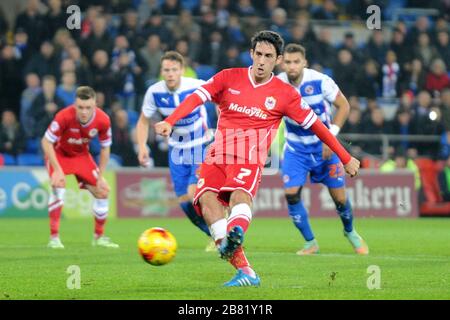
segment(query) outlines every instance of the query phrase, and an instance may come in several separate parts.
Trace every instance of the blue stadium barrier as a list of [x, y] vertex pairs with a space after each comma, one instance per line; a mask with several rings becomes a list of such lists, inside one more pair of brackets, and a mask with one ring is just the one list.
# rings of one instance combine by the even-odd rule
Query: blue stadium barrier
[[44, 161], [42, 156], [36, 154], [24, 153], [17, 156], [17, 165], [26, 166], [39, 166], [44, 165]]
[[136, 111], [132, 110], [127, 110], [129, 125], [130, 128], [132, 128], [136, 126], [139, 116], [139, 115]]
[[7, 154], [1, 154], [2, 158], [3, 156], [4, 165], [16, 165], [16, 158], [14, 156]]
[[181, 5], [183, 8], [191, 11], [192, 10], [197, 6], [199, 5], [200, 1], [201, 0], [181, 0]]
[[205, 80], [205, 81], [210, 79], [216, 72], [216, 68], [212, 66], [208, 65], [199, 65], [199, 66], [195, 68], [195, 72], [196, 72], [199, 79]]
[[117, 165], [120, 166], [124, 165], [123, 164], [123, 160], [121, 156], [117, 155], [118, 154], [111, 153], [110, 156], [110, 162], [112, 162]]

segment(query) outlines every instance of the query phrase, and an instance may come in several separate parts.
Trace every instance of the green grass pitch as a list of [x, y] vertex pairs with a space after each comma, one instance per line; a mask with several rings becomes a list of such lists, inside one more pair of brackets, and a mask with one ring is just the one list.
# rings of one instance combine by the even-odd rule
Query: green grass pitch
[[[234, 269], [215, 254], [203, 252], [207, 239], [185, 219], [137, 219], [108, 221], [107, 234], [122, 247], [117, 250], [90, 247], [94, 222], [87, 220], [62, 220], [61, 237], [67, 249], [59, 251], [47, 249], [48, 223], [47, 219], [0, 219], [0, 299], [231, 299], [421, 299], [450, 299], [450, 219], [356, 219], [356, 228], [367, 241], [371, 251], [369, 256], [356, 256], [342, 233], [342, 227], [338, 219], [312, 219], [312, 225], [321, 248], [321, 255], [302, 257], [295, 254], [302, 243], [299, 233], [288, 219], [267, 219], [255, 217], [245, 239], [246, 254], [263, 281], [260, 288], [222, 288], [222, 283], [229, 280], [234, 274]], [[175, 235], [179, 246], [176, 258], [166, 266], [156, 267], [146, 264], [137, 253], [137, 238], [143, 230], [156, 226], [165, 227]], [[68, 277], [67, 268], [72, 265], [80, 266], [81, 273], [81, 288], [69, 290], [66, 284]], [[367, 272], [370, 265], [379, 266], [381, 273], [380, 289], [368, 290], [367, 281], [371, 274]]]

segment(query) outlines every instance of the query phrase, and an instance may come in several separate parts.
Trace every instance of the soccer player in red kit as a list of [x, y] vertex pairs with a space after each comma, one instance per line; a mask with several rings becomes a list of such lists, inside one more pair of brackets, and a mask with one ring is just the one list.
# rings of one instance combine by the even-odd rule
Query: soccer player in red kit
[[[156, 133], [166, 136], [170, 134], [174, 123], [190, 112], [197, 106], [209, 100], [219, 104], [220, 114], [215, 138], [200, 169], [200, 175], [194, 199], [194, 204], [210, 227], [212, 237], [216, 241], [221, 257], [229, 261], [239, 272], [224, 286], [259, 286], [260, 279], [251, 267], [244, 253], [242, 246], [243, 238], [252, 217], [252, 200], [258, 188], [269, 148], [282, 118], [287, 116], [298, 122], [305, 129], [310, 129], [337, 154], [344, 165], [346, 172], [353, 176], [357, 174], [359, 167], [359, 161], [351, 157], [302, 99], [296, 90], [279, 79], [272, 72], [276, 65], [281, 62], [284, 42], [280, 35], [271, 31], [260, 31], [252, 39], [250, 52], [254, 64], [249, 68], [237, 68], [222, 70], [183, 101], [169, 117], [155, 125]], [[225, 205], [232, 209], [227, 221], [225, 218], [224, 210]]]
[[[87, 189], [94, 196], [93, 209], [95, 220], [95, 230], [92, 245], [113, 248], [118, 248], [117, 244], [113, 243], [108, 237], [104, 236], [104, 226], [108, 212], [108, 201], [109, 187], [103, 176], [106, 166], [109, 160], [111, 142], [111, 129], [109, 116], [104, 112], [96, 107], [95, 92], [92, 88], [84, 86], [77, 89], [76, 94], [76, 100], [74, 105], [69, 106], [57, 113], [47, 130], [42, 140], [42, 146], [46, 160], [46, 164], [51, 180], [52, 191], [50, 195], [48, 207], [50, 222], [50, 241], [47, 247], [54, 248], [65, 248], [59, 237], [59, 223], [64, 201], [65, 185], [65, 175], [75, 174], [80, 188]], [[89, 152], [89, 142], [98, 134], [101, 146], [99, 168], [97, 166]]]

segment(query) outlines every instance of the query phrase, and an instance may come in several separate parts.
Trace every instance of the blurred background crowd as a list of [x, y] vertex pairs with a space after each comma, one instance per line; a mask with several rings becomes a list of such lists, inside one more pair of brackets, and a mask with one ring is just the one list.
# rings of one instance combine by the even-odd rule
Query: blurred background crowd
[[[449, 28], [450, 1], [380, 0], [216, 0], [33, 0], [15, 1], [5, 0], [0, 3], [0, 153], [4, 164], [42, 165], [39, 140], [56, 112], [73, 103], [77, 85], [90, 85], [98, 92], [98, 106], [111, 115], [113, 130], [113, 157], [117, 165], [136, 166], [134, 128], [147, 87], [159, 80], [160, 58], [165, 50], [178, 50], [187, 60], [186, 76], [207, 79], [222, 68], [247, 66], [251, 64], [248, 48], [251, 36], [258, 30], [268, 29], [280, 32], [287, 42], [300, 43], [307, 49], [308, 66], [332, 76], [351, 103], [351, 113], [341, 135], [354, 153], [364, 159], [363, 166], [376, 166], [400, 156], [408, 158], [425, 157], [432, 159], [447, 159], [450, 152], [450, 82], [448, 70], [450, 63]], [[155, 166], [167, 166], [167, 143], [151, 134], [149, 143]], [[70, 30], [65, 26], [69, 15], [65, 10], [72, 4], [79, 5], [82, 13], [80, 29]], [[381, 7], [381, 30], [370, 30], [366, 25], [368, 5]], [[99, 144], [94, 142], [90, 148], [94, 155], [99, 152]], [[217, 117], [212, 111], [209, 115], [213, 127]]]

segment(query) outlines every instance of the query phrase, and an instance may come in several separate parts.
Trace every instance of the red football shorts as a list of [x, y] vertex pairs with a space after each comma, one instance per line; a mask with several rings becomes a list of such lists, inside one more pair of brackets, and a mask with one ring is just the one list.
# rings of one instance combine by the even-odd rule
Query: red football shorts
[[[99, 170], [95, 162], [92, 157], [89, 153], [76, 156], [69, 157], [62, 154], [58, 152], [55, 152], [58, 161], [65, 175], [69, 175], [73, 174], [76, 178], [81, 189], [85, 189], [87, 184], [88, 185], [96, 186], [99, 174]], [[46, 164], [50, 177], [54, 171], [50, 164], [46, 158]]]
[[242, 190], [254, 198], [258, 189], [261, 179], [261, 167], [257, 164], [213, 164], [202, 163], [198, 182], [196, 192], [194, 196], [194, 205], [197, 211], [201, 213], [198, 200], [205, 191], [211, 191], [217, 193], [218, 200], [222, 202], [226, 206], [228, 207], [231, 193], [236, 190]]

